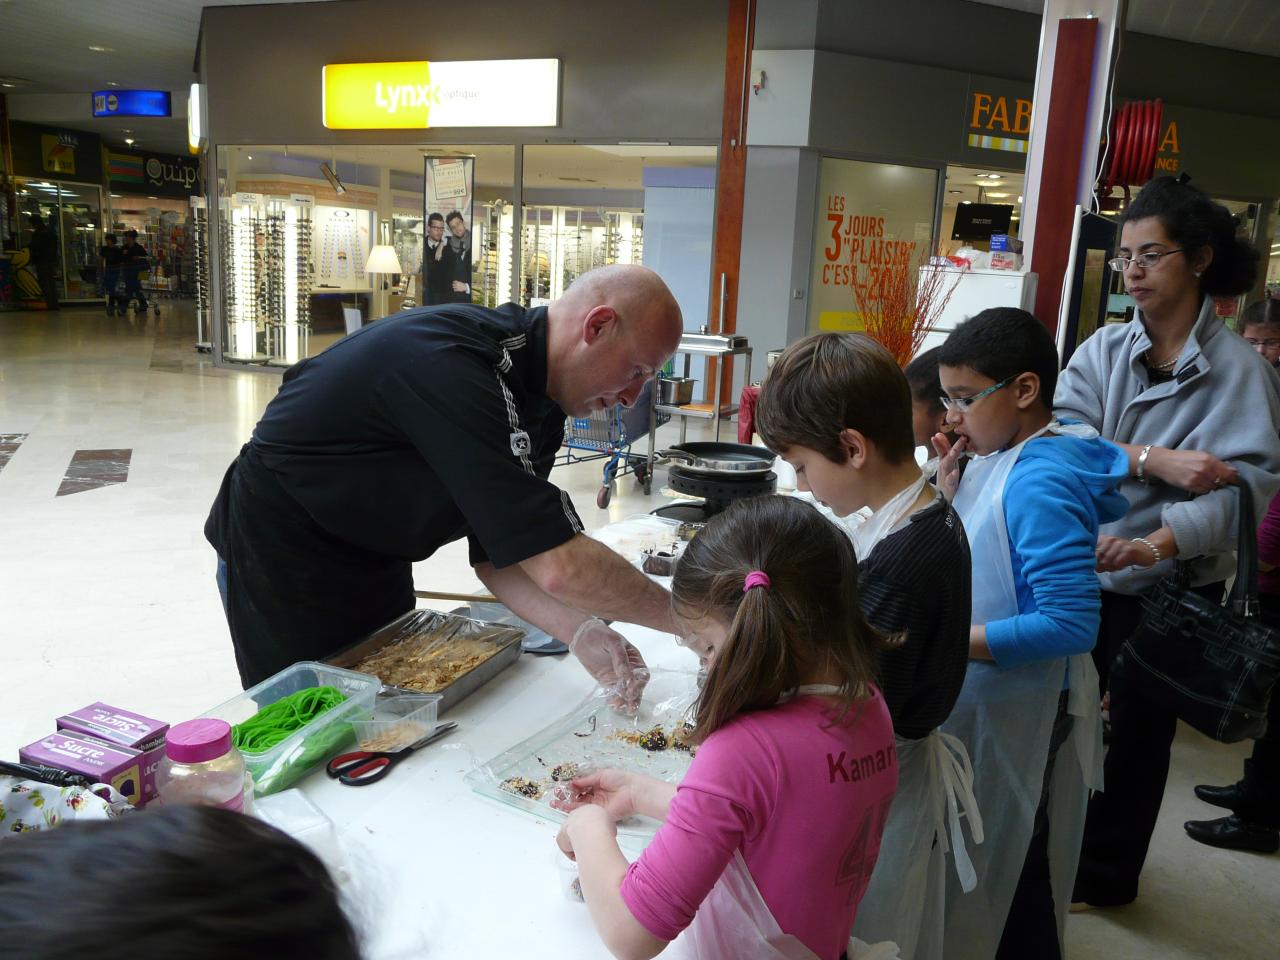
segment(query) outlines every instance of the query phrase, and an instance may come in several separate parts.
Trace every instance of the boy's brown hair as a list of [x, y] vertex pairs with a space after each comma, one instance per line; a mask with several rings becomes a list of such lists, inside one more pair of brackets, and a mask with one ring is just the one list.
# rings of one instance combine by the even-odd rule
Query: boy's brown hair
[[756, 410], [756, 427], [769, 448], [781, 454], [796, 446], [811, 448], [839, 465], [848, 459], [839, 435], [845, 428], [857, 430], [890, 462], [897, 465], [915, 457], [910, 385], [888, 349], [863, 334], [824, 333], [810, 336], [789, 346], [776, 362], [763, 383]]
[[[848, 537], [807, 503], [791, 497], [771, 495], [734, 502], [692, 540], [676, 564], [672, 584], [673, 611], [688, 621], [711, 617], [728, 626], [727, 639], [713, 661], [693, 709], [695, 727], [688, 740], [698, 744], [742, 712], [769, 708], [798, 686], [806, 673], [829, 669], [845, 707], [833, 719], [843, 722], [850, 708], [869, 696], [884, 638], [865, 621], [858, 602], [856, 557]], [[747, 576], [757, 570], [768, 576], [769, 585], [745, 589]]]

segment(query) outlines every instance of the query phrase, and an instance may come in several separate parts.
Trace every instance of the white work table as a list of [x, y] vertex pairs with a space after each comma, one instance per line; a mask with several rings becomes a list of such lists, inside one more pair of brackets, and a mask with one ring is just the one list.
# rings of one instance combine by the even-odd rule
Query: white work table
[[[476, 794], [462, 779], [473, 769], [565, 715], [594, 689], [594, 682], [573, 656], [541, 657], [524, 654], [515, 664], [441, 718], [458, 722], [458, 729], [395, 766], [383, 781], [364, 787], [345, 787], [316, 769], [298, 786], [333, 821], [351, 868], [351, 882], [344, 887], [359, 911], [367, 960], [415, 957], [519, 957], [523, 960], [610, 957], [593, 929], [585, 904], [569, 901], [561, 891], [554, 841], [559, 824]], [[620, 623], [614, 626], [636, 644], [650, 666], [696, 670], [695, 657], [668, 635]]]

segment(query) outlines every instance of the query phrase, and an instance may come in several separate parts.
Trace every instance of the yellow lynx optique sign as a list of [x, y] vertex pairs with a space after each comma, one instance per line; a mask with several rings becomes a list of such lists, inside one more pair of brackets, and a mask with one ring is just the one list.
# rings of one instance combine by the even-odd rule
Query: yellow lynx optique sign
[[557, 126], [558, 120], [560, 63], [555, 59], [432, 62], [414, 61], [375, 63], [331, 64], [323, 67], [323, 124], [330, 129], [423, 129], [429, 127], [520, 127]]

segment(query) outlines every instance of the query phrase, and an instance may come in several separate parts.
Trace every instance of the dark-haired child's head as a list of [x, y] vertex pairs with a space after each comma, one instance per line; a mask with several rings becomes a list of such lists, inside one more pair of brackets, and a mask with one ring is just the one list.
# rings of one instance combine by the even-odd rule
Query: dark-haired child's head
[[859, 472], [870, 466], [914, 463], [911, 392], [906, 378], [889, 352], [880, 344], [865, 335], [828, 333], [812, 335], [786, 348], [763, 383], [756, 410], [756, 427], [767, 445], [795, 467], [799, 489], [811, 492], [840, 516], [850, 514], [868, 503]]
[[958, 435], [968, 438], [969, 450], [984, 455], [998, 451], [1031, 430], [1049, 423], [1059, 363], [1056, 345], [1048, 331], [1031, 313], [1015, 308], [1003, 307], [986, 309], [960, 325], [939, 348], [939, 376], [946, 396], [951, 399], [947, 422]]
[[1241, 314], [1239, 327], [1241, 334], [1249, 344], [1274, 366], [1280, 366], [1280, 300], [1268, 297], [1247, 306]]
[[673, 611], [685, 627], [685, 642], [709, 668], [695, 708], [697, 742], [704, 739], [738, 713], [771, 707], [787, 692], [819, 675], [840, 688], [840, 695], [848, 705], [866, 695], [866, 685], [874, 680], [877, 650], [883, 640], [865, 621], [858, 606], [856, 557], [850, 539], [809, 504], [791, 497], [767, 496], [737, 501], [716, 517], [692, 540], [675, 565], [672, 589]]
[[1147, 183], [1126, 210], [1121, 225], [1118, 256], [1131, 259], [1152, 255], [1152, 264], [1129, 263], [1122, 272], [1126, 289], [1145, 316], [1161, 320], [1171, 312], [1197, 307], [1204, 297], [1236, 296], [1253, 288], [1259, 256], [1251, 244], [1237, 234], [1237, 220], [1228, 209], [1182, 179], [1161, 176]]
[[947, 433], [950, 429], [946, 422], [946, 410], [940, 399], [943, 394], [938, 372], [938, 356], [940, 348], [936, 347], [921, 354], [911, 361], [904, 370], [911, 392], [913, 436], [916, 445], [932, 449], [931, 439], [939, 432]]
[[287, 835], [251, 817], [204, 807], [172, 806], [136, 813], [115, 821], [77, 822], [52, 830], [0, 841], [0, 958], [38, 957], [42, 960], [131, 960], [136, 957], [164, 957], [168, 960], [275, 960], [282, 957], [305, 957], [317, 960], [359, 960], [356, 936], [340, 906], [335, 884], [319, 858]]

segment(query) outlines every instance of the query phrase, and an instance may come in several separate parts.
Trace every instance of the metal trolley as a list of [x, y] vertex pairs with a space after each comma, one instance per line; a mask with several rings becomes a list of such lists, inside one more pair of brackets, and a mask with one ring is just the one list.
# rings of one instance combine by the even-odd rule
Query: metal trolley
[[151, 258], [147, 269], [141, 273], [140, 286], [144, 294], [149, 297], [151, 306], [155, 315], [160, 316], [161, 311], [160, 300], [170, 301], [178, 297], [178, 278], [174, 276], [166, 276], [163, 267], [158, 260]]
[[641, 392], [634, 405], [629, 409], [619, 405], [607, 410], [593, 412], [586, 418], [567, 418], [563, 448], [556, 461], [558, 465], [584, 462], [600, 459], [606, 460], [602, 473], [602, 483], [596, 499], [598, 508], [606, 508], [611, 499], [614, 480], [632, 472], [647, 495], [651, 491], [652, 475], [651, 457], [631, 450], [634, 443], [649, 436], [651, 431], [670, 420], [670, 414], [660, 413], [651, 421], [654, 384], [651, 380]]

